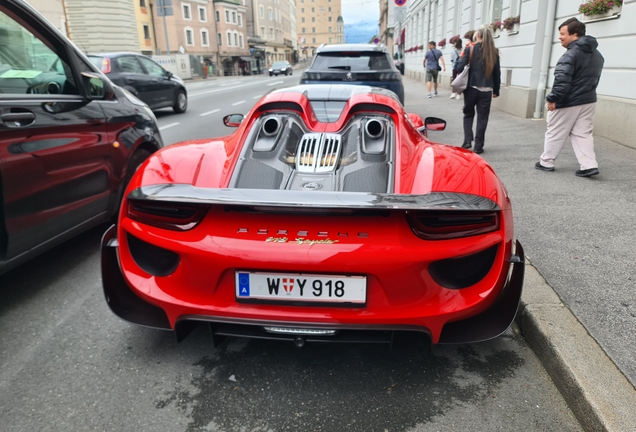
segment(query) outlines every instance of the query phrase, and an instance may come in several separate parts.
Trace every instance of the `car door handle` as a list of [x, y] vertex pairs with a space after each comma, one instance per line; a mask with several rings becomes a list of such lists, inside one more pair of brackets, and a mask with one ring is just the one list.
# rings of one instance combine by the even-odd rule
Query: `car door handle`
[[134, 82], [134, 79], [130, 78], [126, 78], [125, 80], [127, 83], [131, 83]]
[[35, 122], [35, 113], [28, 111], [21, 112], [7, 113], [0, 115], [0, 118], [6, 126], [11, 127], [22, 127], [30, 125]]

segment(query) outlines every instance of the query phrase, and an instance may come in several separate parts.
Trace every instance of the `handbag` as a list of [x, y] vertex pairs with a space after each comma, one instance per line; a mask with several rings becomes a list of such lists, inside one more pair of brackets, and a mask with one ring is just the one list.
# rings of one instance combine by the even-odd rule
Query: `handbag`
[[451, 84], [451, 88], [454, 93], [459, 94], [463, 92], [467, 88], [471, 61], [472, 61], [473, 47], [471, 46], [468, 64], [465, 66], [463, 71], [453, 80]]

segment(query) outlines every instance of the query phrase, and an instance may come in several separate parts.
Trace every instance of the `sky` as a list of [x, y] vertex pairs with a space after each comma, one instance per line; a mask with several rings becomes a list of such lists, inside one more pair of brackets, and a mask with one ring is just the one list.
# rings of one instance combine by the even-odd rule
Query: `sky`
[[365, 43], [369, 41], [372, 37], [378, 33], [379, 11], [379, 0], [341, 0], [341, 8], [343, 17], [345, 24], [345, 39], [347, 43], [357, 43], [361, 42]]

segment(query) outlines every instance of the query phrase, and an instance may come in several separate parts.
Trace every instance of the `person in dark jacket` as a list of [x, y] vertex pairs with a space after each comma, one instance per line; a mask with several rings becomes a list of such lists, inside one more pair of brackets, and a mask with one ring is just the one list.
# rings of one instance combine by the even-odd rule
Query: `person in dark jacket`
[[[499, 96], [501, 76], [499, 57], [498, 51], [494, 44], [493, 34], [489, 27], [483, 26], [474, 32], [475, 44], [464, 52], [458, 63], [458, 70], [462, 70], [470, 62], [469, 77], [467, 87], [464, 91], [464, 105], [463, 109], [464, 117], [463, 123], [464, 131], [464, 140], [462, 147], [468, 149], [472, 147], [473, 135], [475, 144], [474, 153], [482, 154], [492, 99]], [[477, 122], [475, 136], [472, 129], [476, 110], [477, 116]]]
[[587, 177], [599, 174], [598, 165], [594, 151], [593, 124], [597, 99], [596, 89], [598, 85], [604, 63], [604, 59], [597, 49], [598, 43], [594, 37], [586, 36], [586, 26], [575, 18], [571, 18], [562, 23], [559, 27], [561, 45], [568, 49], [557, 62], [552, 90], [547, 96], [547, 130], [545, 136], [544, 151], [534, 168], [545, 171], [554, 171], [555, 161], [563, 147], [569, 136], [580, 167], [574, 174], [580, 177]]

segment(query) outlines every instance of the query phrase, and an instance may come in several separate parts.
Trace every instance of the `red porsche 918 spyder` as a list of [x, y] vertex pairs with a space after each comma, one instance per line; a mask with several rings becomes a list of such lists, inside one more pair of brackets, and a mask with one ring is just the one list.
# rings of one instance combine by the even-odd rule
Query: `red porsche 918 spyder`
[[513, 239], [512, 209], [507, 191], [490, 166], [481, 157], [461, 148], [436, 144], [427, 139], [427, 130], [443, 130], [445, 121], [406, 113], [393, 92], [364, 86], [316, 85], [283, 89], [264, 96], [246, 116], [227, 116], [223, 122], [238, 129], [228, 137], [183, 142], [156, 152], [137, 169], [124, 196], [117, 225], [107, 230], [102, 242], [102, 275], [106, 300], [114, 313], [131, 323], [173, 331], [180, 341], [200, 323], [208, 324], [216, 342], [228, 336], [291, 340], [300, 346], [309, 341], [391, 342], [396, 331], [426, 333], [432, 344], [477, 342], [497, 337], [509, 327], [515, 316], [523, 285], [524, 255], [521, 245]]

